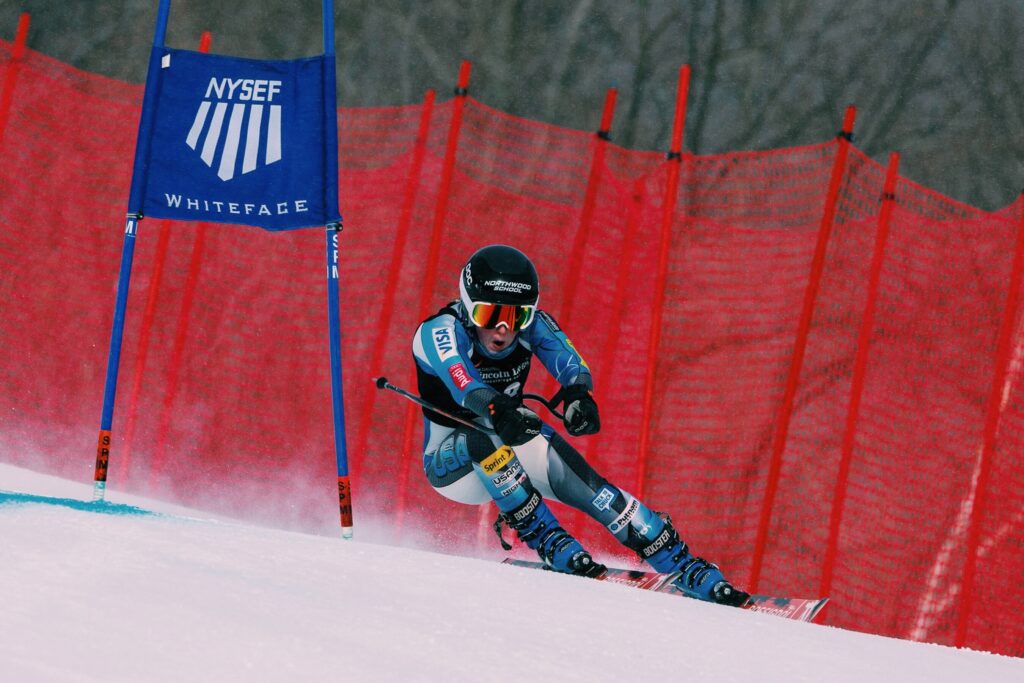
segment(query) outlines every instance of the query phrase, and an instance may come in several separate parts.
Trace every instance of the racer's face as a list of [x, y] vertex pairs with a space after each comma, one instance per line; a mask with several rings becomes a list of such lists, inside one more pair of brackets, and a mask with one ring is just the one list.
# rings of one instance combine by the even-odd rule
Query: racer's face
[[497, 353], [508, 347], [515, 339], [518, 333], [511, 330], [505, 323], [501, 323], [494, 328], [490, 329], [479, 327], [475, 328], [480, 341], [486, 350], [491, 353]]

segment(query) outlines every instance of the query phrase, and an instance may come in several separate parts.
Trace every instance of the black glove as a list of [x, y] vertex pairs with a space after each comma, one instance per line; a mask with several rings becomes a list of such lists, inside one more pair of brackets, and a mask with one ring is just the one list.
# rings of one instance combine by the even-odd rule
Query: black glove
[[583, 384], [575, 384], [564, 388], [561, 393], [564, 401], [564, 415], [563, 422], [566, 429], [571, 436], [578, 436], [597, 433], [600, 428], [600, 422], [597, 405], [589, 389]]
[[497, 434], [506, 445], [513, 447], [524, 444], [540, 434], [542, 424], [540, 418], [532, 411], [514, 399], [504, 394], [500, 393], [493, 397], [488, 407], [492, 423]]

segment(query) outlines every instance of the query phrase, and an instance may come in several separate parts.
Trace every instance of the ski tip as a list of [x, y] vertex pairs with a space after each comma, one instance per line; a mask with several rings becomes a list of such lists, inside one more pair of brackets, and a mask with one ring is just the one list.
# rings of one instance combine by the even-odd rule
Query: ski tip
[[810, 622], [815, 622], [830, 598], [790, 598], [761, 595], [751, 595], [742, 608], [756, 612], [772, 614], [799, 621]]

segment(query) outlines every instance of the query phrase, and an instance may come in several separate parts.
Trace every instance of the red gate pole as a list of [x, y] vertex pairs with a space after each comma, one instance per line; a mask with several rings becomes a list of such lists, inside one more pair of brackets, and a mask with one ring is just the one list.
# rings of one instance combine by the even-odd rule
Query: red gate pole
[[[450, 193], [453, 174], [472, 65], [470, 61], [464, 60], [461, 64], [455, 94], [440, 182], [437, 202], [434, 215], [425, 272], [419, 305], [419, 318], [423, 320], [428, 314], [439, 264], [441, 240]], [[404, 515], [407, 499], [410, 462], [413, 458], [413, 436], [420, 411], [413, 403], [407, 409], [400, 454], [398, 487], [396, 499], [395, 524], [400, 534], [404, 521]]]
[[984, 517], [998, 425], [1001, 412], [1002, 396], [1007, 377], [1011, 353], [1012, 341], [1020, 295], [1021, 277], [1024, 270], [1024, 201], [1019, 201], [1021, 214], [1007, 297], [997, 344], [996, 359], [992, 388], [989, 398], [974, 503], [971, 514], [961, 588], [960, 607], [954, 643], [956, 647], [965, 647], [967, 638], [969, 617], [974, 603], [974, 582], [977, 566], [982, 522]]
[[607, 145], [610, 140], [610, 132], [617, 95], [616, 88], [608, 88], [606, 95], [600, 126], [593, 139], [591, 164], [579, 223], [570, 254], [568, 271], [569, 275], [564, 292], [563, 305], [559, 316], [564, 326], [568, 329], [569, 320], [573, 312], [573, 304], [581, 276], [583, 256], [593, 217], [597, 194], [601, 181]]
[[665, 199], [663, 206], [658, 262], [653, 297], [652, 318], [648, 343], [648, 355], [645, 375], [642, 418], [639, 437], [637, 475], [633, 489], [635, 497], [643, 499], [644, 482], [649, 452], [649, 434], [652, 420], [653, 392], [661, 332], [670, 243], [678, 196], [678, 188], [682, 162], [682, 145], [690, 75], [690, 65], [682, 65], [679, 74], [671, 146], [667, 154]]
[[[574, 302], [581, 277], [583, 257], [593, 218], [596, 200], [604, 168], [604, 163], [617, 96], [617, 88], [609, 88], [606, 92], [600, 124], [592, 140], [592, 149], [590, 169], [578, 226], [570, 253], [567, 282], [564, 291], [559, 319], [564, 328], [568, 330], [574, 309]], [[547, 374], [544, 378], [544, 395], [552, 395], [557, 385], [554, 377]], [[584, 513], [572, 509], [571, 513], [573, 526], [577, 526]], [[594, 440], [590, 439], [587, 446], [593, 446]]]
[[775, 428], [765, 492], [755, 544], [750, 578], [746, 590], [757, 592], [774, 502], [780, 474], [782, 457], [786, 442], [796, 393], [817, 295], [823, 270], [828, 243], [833, 224], [839, 191], [845, 171], [856, 110], [851, 104], [846, 110], [842, 129], [837, 137], [837, 151], [832, 170], [823, 213], [796, 335], [795, 343], [786, 385]]
[[207, 228], [207, 223], [198, 223], [196, 230], [196, 234], [184, 287], [181, 307], [175, 328], [175, 334], [170, 357], [160, 416], [158, 424], [149, 476], [149, 489], [153, 490], [157, 479], [162, 471], [165, 458], [167, 437], [169, 430], [173, 405], [178, 393], [180, 372], [185, 345], [188, 334], [189, 321], [196, 291]]
[[[158, 238], [144, 312], [142, 317], [137, 356], [133, 368], [132, 383], [126, 408], [125, 439], [122, 458], [118, 461], [117, 480], [125, 482], [128, 477], [137, 421], [138, 401], [141, 391], [142, 380], [148, 358], [149, 343], [165, 265], [170, 235], [170, 220], [162, 220], [160, 225]], [[206, 31], [201, 34], [199, 52], [208, 54], [211, 44], [211, 33]]]
[[27, 42], [27, 35], [30, 24], [30, 16], [29, 12], [22, 12], [19, 17], [10, 66], [2, 87], [0, 91], [0, 145], [2, 143], [13, 99], [13, 93], [20, 68], [20, 64], [24, 56]]
[[119, 460], [115, 477], [117, 481], [126, 482], [128, 478], [137, 422], [138, 400], [141, 393], [142, 380], [148, 358], [149, 344], [166, 258], [170, 235], [170, 220], [162, 220], [160, 224], [159, 233], [140, 331], [137, 355], [133, 367], [132, 380], [125, 412], [125, 437], [122, 456]]
[[[394, 304], [413, 211], [418, 191], [421, 172], [436, 94], [433, 89], [427, 89], [424, 98], [401, 210], [383, 294], [384, 304], [381, 308], [376, 328], [376, 340], [368, 367], [375, 377], [384, 374], [381, 368], [385, 346], [384, 341], [391, 324]], [[368, 391], [356, 435], [354, 452], [359, 455], [353, 459], [352, 479], [357, 479], [357, 466], [361, 468], [365, 456], [372, 416], [378, 391]]]
[[828, 596], [831, 590], [842, 518], [847, 490], [849, 470], [855, 441], [856, 431], [868, 359], [871, 334], [873, 327], [881, 271], [895, 199], [895, 188], [898, 177], [900, 155], [894, 151], [890, 156], [879, 213], [874, 250], [870, 269], [865, 308], [858, 336], [846, 422], [830, 520], [829, 535], [823, 565], [819, 595]]
[[[616, 280], [615, 289], [615, 297], [611, 319], [611, 329], [622, 329], [622, 316], [625, 312], [626, 289], [629, 283], [630, 268], [632, 264], [639, 223], [645, 200], [645, 178], [638, 178], [634, 182], [630, 199], [630, 205]], [[616, 335], [605, 335], [604, 342], [599, 354], [596, 367], [601, 368], [605, 376], [611, 376], [616, 346]], [[596, 467], [597, 447], [599, 441], [592, 439], [587, 442], [586, 460]]]

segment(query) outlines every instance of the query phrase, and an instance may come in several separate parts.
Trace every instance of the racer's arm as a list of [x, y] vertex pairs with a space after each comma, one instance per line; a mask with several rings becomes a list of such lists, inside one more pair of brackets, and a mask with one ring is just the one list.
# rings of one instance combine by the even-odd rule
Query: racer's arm
[[451, 314], [442, 314], [424, 322], [417, 331], [413, 343], [414, 356], [418, 365], [423, 371], [440, 379], [458, 404], [489, 420], [497, 435], [509, 446], [518, 446], [537, 436], [541, 429], [541, 422], [538, 416], [520, 403], [500, 392], [484, 382], [470, 359], [472, 342], [462, 325]]
[[535, 322], [527, 329], [523, 340], [551, 374], [556, 378], [563, 388], [556, 396], [556, 402], [564, 401], [563, 423], [570, 434], [576, 436], [597, 433], [600, 428], [599, 411], [592, 395], [593, 381], [589, 367], [564, 333], [549, 314], [537, 310]]
[[548, 313], [538, 309], [533, 324], [524, 330], [522, 339], [545, 367], [564, 388], [576, 384], [583, 384], [589, 389], [593, 389], [592, 375], [587, 364], [557, 323]]
[[497, 391], [484, 382], [470, 358], [472, 343], [465, 329], [453, 315], [445, 313], [423, 322], [417, 330], [413, 340], [413, 353], [417, 364], [423, 371], [440, 379], [451, 394], [457, 404], [465, 407], [482, 416], [488, 416], [486, 406]]

